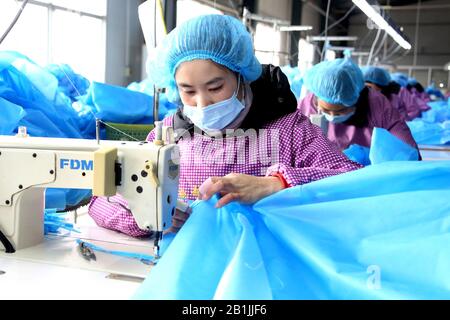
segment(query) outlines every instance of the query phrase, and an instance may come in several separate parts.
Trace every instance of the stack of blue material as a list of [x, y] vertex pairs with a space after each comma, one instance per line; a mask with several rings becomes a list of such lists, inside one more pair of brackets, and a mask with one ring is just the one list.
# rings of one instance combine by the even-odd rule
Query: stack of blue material
[[282, 66], [281, 69], [286, 76], [287, 76], [290, 86], [291, 90], [294, 94], [297, 99], [299, 99], [303, 83], [303, 80], [300, 71], [298, 67], [292, 67], [289, 65], [285, 65], [287, 66]]
[[440, 145], [449, 144], [450, 142], [450, 100], [446, 101], [441, 101], [427, 102], [431, 109], [423, 113], [421, 118], [419, 118], [407, 123], [411, 131], [414, 138], [418, 144]]
[[374, 127], [371, 142], [371, 149], [357, 144], [350, 145], [346, 150], [342, 151], [348, 158], [365, 166], [373, 164], [377, 164], [389, 161], [416, 161], [420, 158], [417, 150], [390, 133], [386, 129]]

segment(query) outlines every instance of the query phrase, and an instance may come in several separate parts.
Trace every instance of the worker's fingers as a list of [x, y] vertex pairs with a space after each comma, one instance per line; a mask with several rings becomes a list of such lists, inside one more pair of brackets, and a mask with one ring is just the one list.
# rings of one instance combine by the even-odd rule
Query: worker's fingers
[[205, 190], [204, 191], [205, 193], [201, 195], [201, 200], [208, 200], [215, 194], [223, 190], [225, 186], [224, 185], [224, 178], [215, 177], [211, 177], [212, 184]]
[[229, 193], [220, 198], [219, 200], [216, 204], [215, 206], [216, 208], [220, 208], [233, 201], [239, 200], [239, 194], [237, 193]]

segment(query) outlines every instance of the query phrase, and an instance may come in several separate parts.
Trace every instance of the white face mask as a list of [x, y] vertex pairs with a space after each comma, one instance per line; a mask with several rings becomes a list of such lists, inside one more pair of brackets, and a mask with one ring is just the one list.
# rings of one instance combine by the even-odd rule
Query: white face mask
[[237, 94], [240, 83], [240, 78], [239, 76], [237, 89], [229, 99], [204, 107], [195, 107], [187, 105], [183, 105], [183, 113], [198, 127], [204, 131], [222, 130], [236, 118], [245, 107], [245, 105], [237, 98]]
[[355, 114], [355, 110], [352, 111], [343, 115], [335, 116], [325, 113], [323, 113], [327, 121], [334, 123], [342, 123], [346, 121]]

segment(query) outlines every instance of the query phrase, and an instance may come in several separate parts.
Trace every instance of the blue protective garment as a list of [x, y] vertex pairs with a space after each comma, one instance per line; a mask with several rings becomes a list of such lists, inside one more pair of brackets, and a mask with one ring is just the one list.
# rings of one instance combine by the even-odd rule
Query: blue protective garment
[[21, 107], [1, 97], [0, 98], [0, 108], [1, 112], [0, 121], [0, 135], [8, 135], [12, 134], [17, 127], [21, 119], [26, 115], [26, 111]]
[[60, 229], [64, 229], [71, 232], [81, 233], [80, 231], [74, 228], [73, 223], [68, 222], [66, 218], [68, 212], [57, 212], [57, 208], [53, 208], [49, 209], [44, 209], [44, 234], [46, 235], [50, 233], [56, 234], [60, 232]]
[[370, 152], [370, 148], [356, 144], [351, 144], [348, 148], [342, 151], [349, 159], [360, 164], [364, 166], [367, 166], [371, 164], [371, 162], [369, 156]]
[[40, 67], [26, 57], [16, 52], [8, 51], [0, 51], [0, 97], [24, 109], [26, 113], [17, 125], [23, 126], [27, 126], [28, 133], [33, 136], [73, 138], [82, 138], [78, 120], [78, 115], [72, 107], [68, 98], [58, 91], [58, 81], [51, 73]]
[[303, 83], [303, 78], [298, 67], [291, 67], [290, 65], [286, 65], [281, 67], [282, 72], [285, 74], [288, 79], [290, 86], [291, 90], [294, 94], [298, 100], [300, 96]]
[[407, 123], [415, 140], [420, 144], [441, 145], [450, 143], [450, 129], [449, 125], [450, 119], [450, 109], [448, 106], [446, 101], [432, 101], [434, 102], [427, 102], [431, 109], [423, 113], [421, 119], [415, 119], [412, 121]]
[[304, 79], [304, 85], [320, 99], [332, 104], [337, 104], [350, 107], [354, 105], [357, 101], [361, 91], [364, 87], [364, 79], [360, 69], [350, 58], [346, 58], [342, 59], [337, 59], [330, 61], [325, 61], [315, 65], [307, 72]]
[[450, 162], [387, 162], [281, 191], [250, 206], [232, 203], [220, 209], [213, 208], [217, 198], [201, 202], [194, 206], [191, 216], [136, 293], [135, 299], [447, 299], [450, 295], [450, 251], [448, 247], [450, 240]]
[[179, 96], [175, 78], [175, 74], [178, 67], [182, 62], [200, 59], [211, 60], [243, 76], [245, 82], [255, 81], [261, 74], [262, 68], [254, 54], [251, 35], [247, 31], [244, 25], [236, 18], [224, 15], [205, 15], [194, 18], [183, 23], [170, 32], [159, 45], [154, 56], [147, 61], [147, 72], [150, 78], [157, 86], [166, 88], [169, 101], [174, 102], [179, 102]]
[[397, 83], [402, 87], [406, 87], [408, 84], [408, 76], [402, 73], [399, 72], [391, 74], [391, 80], [396, 82]]
[[67, 207], [75, 206], [83, 200], [88, 198], [92, 196], [92, 191], [88, 189], [79, 189], [57, 188], [47, 188], [45, 192], [45, 208], [55, 208], [58, 210], [63, 210]]
[[84, 77], [78, 74], [76, 74], [70, 66], [66, 64], [50, 64], [45, 68], [54, 75], [58, 80], [58, 88], [68, 97], [73, 101], [75, 101], [77, 97], [84, 95], [87, 91], [91, 83]]
[[348, 158], [365, 166], [372, 164], [377, 164], [388, 161], [417, 161], [419, 157], [417, 149], [404, 142], [385, 129], [376, 127], [373, 130], [370, 149], [353, 143], [349, 148], [345, 149], [343, 152]]
[[369, 155], [370, 160], [372, 164], [376, 164], [388, 161], [418, 161], [419, 157], [419, 154], [417, 149], [404, 142], [395, 136], [390, 133], [386, 129], [378, 128], [374, 128], [372, 136], [372, 142]]
[[369, 67], [365, 67], [361, 68], [361, 69], [363, 73], [364, 79], [366, 82], [370, 82], [383, 87], [388, 85], [391, 80], [390, 74], [384, 69], [382, 68], [371, 66], [367, 66]]
[[147, 95], [139, 92], [129, 90], [125, 88], [121, 87], [97, 82], [93, 82], [90, 87], [88, 93], [81, 101], [91, 107], [94, 114], [101, 120], [120, 123], [144, 123], [144, 118], [151, 124], [153, 121], [153, 99]]

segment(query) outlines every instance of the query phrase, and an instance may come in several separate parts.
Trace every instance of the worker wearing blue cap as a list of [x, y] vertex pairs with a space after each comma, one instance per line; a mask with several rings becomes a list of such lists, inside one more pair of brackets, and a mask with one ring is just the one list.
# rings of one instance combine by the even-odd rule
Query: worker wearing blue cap
[[347, 148], [352, 144], [357, 144], [366, 147], [370, 147], [373, 127], [384, 128], [403, 141], [416, 148], [417, 146], [406, 123], [402, 120], [398, 111], [394, 109], [386, 98], [378, 92], [365, 87], [364, 77], [359, 67], [349, 58], [320, 62], [306, 73], [304, 83], [310, 92], [299, 104], [299, 109], [306, 115], [322, 113], [329, 122], [327, 136], [341, 151]]

